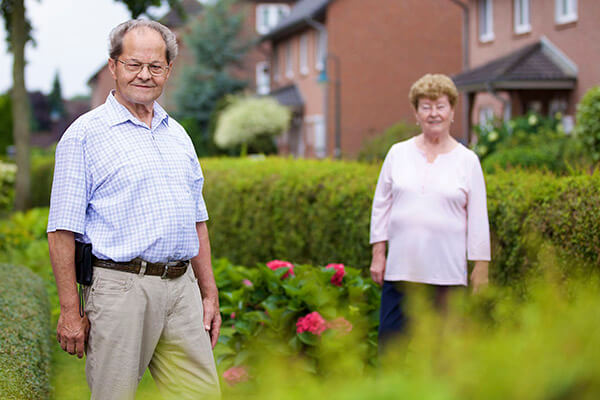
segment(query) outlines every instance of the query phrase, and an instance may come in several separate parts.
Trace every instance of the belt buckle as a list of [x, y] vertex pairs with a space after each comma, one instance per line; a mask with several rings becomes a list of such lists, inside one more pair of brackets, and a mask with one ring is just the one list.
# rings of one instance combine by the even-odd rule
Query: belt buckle
[[169, 263], [166, 263], [164, 267], [164, 270], [162, 276], [161, 274], [161, 279], [167, 279], [167, 276], [169, 268]]

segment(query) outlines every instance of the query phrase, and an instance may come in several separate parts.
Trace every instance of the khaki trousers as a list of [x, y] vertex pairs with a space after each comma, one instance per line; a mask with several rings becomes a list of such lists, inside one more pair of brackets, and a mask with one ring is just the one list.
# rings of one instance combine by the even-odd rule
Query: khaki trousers
[[214, 398], [219, 396], [219, 384], [209, 336], [203, 325], [203, 311], [201, 294], [191, 266], [184, 275], [175, 279], [162, 279], [157, 276], [147, 276], [101, 268], [94, 268], [94, 277], [92, 285], [86, 288], [85, 295], [86, 304], [85, 309], [91, 325], [87, 346], [86, 363], [86, 375], [93, 399], [133, 399], [138, 385], [147, 367], [164, 397], [182, 399]]

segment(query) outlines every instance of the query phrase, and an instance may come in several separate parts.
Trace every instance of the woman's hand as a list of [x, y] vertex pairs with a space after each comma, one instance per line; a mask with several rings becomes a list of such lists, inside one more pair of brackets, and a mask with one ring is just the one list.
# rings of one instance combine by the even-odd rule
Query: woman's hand
[[475, 265], [471, 275], [470, 281], [473, 289], [473, 293], [477, 293], [484, 289], [489, 284], [488, 275], [488, 267], [489, 261], [475, 261]]
[[381, 286], [383, 282], [385, 270], [386, 258], [385, 254], [386, 250], [386, 242], [379, 242], [374, 244], [373, 243], [372, 254], [372, 260], [371, 264], [370, 269], [371, 276], [374, 282]]

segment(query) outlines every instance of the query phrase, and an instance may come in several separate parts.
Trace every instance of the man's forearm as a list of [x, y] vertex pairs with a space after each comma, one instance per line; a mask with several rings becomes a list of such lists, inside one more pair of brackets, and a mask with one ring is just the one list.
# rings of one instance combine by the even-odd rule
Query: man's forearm
[[76, 286], [75, 267], [75, 242], [73, 232], [62, 230], [48, 233], [48, 238], [50, 257], [58, 292], [61, 311], [66, 311], [77, 310], [79, 306], [79, 300]]
[[197, 222], [196, 226], [199, 242], [199, 250], [198, 255], [191, 259], [193, 269], [199, 284], [203, 299], [213, 299], [218, 306], [218, 293], [212, 268], [210, 243], [207, 228], [205, 222]]

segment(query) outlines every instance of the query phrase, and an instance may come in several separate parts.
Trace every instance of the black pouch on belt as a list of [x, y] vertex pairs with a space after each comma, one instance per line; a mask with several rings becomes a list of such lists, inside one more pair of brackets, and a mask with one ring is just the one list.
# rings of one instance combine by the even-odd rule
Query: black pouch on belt
[[75, 258], [76, 280], [80, 285], [89, 286], [92, 282], [92, 245], [76, 241], [75, 241]]
[[84, 304], [82, 286], [90, 286], [92, 283], [92, 275], [93, 271], [92, 262], [92, 245], [76, 241], [75, 242], [75, 264], [76, 280], [79, 285], [79, 313], [82, 318], [84, 315]]

